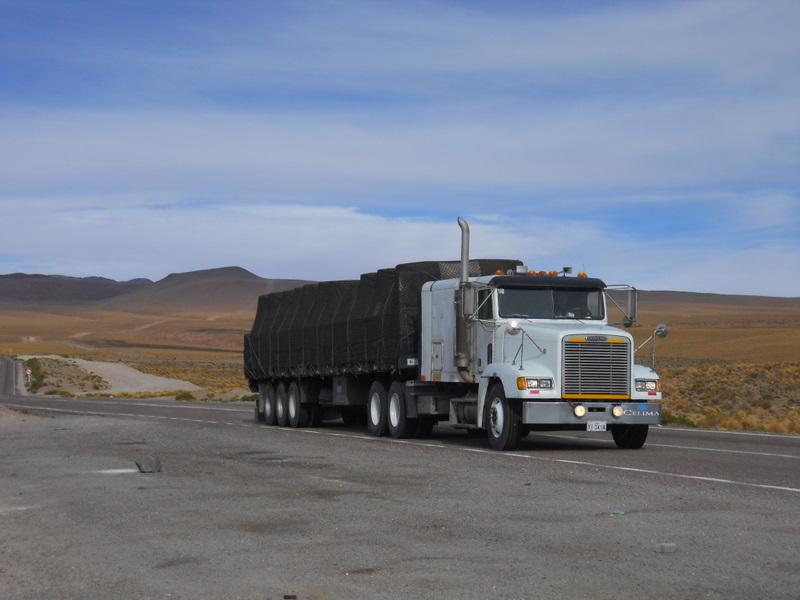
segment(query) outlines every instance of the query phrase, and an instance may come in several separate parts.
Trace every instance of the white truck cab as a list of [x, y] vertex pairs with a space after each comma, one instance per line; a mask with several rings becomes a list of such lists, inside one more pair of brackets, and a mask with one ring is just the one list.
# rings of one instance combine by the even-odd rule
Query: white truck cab
[[[528, 272], [524, 268], [512, 273], [428, 282], [423, 287], [421, 297], [421, 358], [419, 379], [449, 390], [456, 383], [468, 392], [463, 398], [451, 398], [450, 422], [456, 425], [472, 425], [486, 430], [492, 447], [510, 450], [529, 430], [576, 429], [612, 432], [619, 447], [632, 448], [643, 446], [649, 425], [660, 423], [662, 393], [658, 375], [651, 367], [635, 363], [635, 344], [631, 334], [609, 323], [606, 283], [581, 273], [576, 278], [563, 273]], [[466, 332], [460, 353], [457, 330], [462, 313]], [[459, 365], [459, 354], [468, 354], [468, 363]]]

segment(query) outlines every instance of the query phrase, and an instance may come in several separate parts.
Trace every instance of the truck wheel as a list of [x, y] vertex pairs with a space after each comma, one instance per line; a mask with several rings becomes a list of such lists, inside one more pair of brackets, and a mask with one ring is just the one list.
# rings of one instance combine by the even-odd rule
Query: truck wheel
[[396, 381], [391, 384], [388, 394], [388, 415], [387, 423], [389, 435], [394, 438], [404, 438], [412, 436], [416, 433], [418, 419], [411, 419], [407, 417], [405, 390], [405, 383], [401, 381]]
[[284, 427], [288, 424], [287, 395], [286, 384], [282, 382], [278, 384], [276, 391], [276, 421], [279, 426]]
[[486, 428], [490, 447], [496, 450], [512, 450], [517, 447], [521, 438], [521, 430], [522, 426], [518, 403], [507, 399], [501, 384], [495, 384], [490, 390], [485, 405], [484, 424]]
[[428, 438], [431, 434], [433, 429], [437, 422], [435, 419], [428, 417], [423, 417], [418, 419], [417, 424], [416, 437], [422, 439]]
[[275, 387], [271, 384], [262, 384], [261, 391], [263, 402], [263, 414], [264, 418], [263, 420], [266, 425], [275, 425], [276, 421], [276, 408]]
[[307, 427], [309, 422], [309, 414], [308, 407], [301, 402], [301, 395], [299, 386], [296, 381], [292, 381], [288, 389], [287, 396], [287, 401], [288, 423], [291, 427], [296, 428]]
[[374, 381], [371, 386], [369, 391], [367, 405], [367, 430], [371, 435], [378, 436], [384, 436], [387, 432], [387, 395], [385, 387], [383, 383], [379, 381]]
[[611, 430], [614, 441], [618, 448], [625, 449], [639, 449], [645, 444], [649, 429], [649, 425], [612, 425]]

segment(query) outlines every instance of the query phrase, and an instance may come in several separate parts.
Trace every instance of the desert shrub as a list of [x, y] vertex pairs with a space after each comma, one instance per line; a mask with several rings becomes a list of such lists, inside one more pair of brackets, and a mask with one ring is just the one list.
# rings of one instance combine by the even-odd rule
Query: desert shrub
[[40, 362], [37, 358], [32, 358], [24, 362], [26, 367], [31, 370], [31, 377], [30, 392], [37, 392], [46, 382], [46, 378]]
[[192, 401], [196, 399], [194, 395], [190, 392], [186, 391], [178, 391], [174, 396], [175, 400], [180, 401]]

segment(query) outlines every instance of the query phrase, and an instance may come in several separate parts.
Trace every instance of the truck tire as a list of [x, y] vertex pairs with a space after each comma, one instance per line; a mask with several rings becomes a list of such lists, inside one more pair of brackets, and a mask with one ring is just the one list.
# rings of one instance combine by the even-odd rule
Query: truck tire
[[486, 428], [489, 444], [492, 449], [504, 451], [516, 449], [520, 442], [522, 425], [518, 402], [507, 400], [502, 384], [496, 383], [490, 389], [485, 404], [484, 424]]
[[283, 427], [287, 426], [288, 422], [287, 395], [287, 390], [284, 382], [280, 382], [276, 389], [276, 421], [279, 426]]
[[300, 387], [297, 381], [293, 380], [289, 386], [287, 393], [287, 402], [288, 424], [293, 428], [298, 428], [307, 427], [309, 423], [309, 415], [308, 406], [302, 402]]
[[383, 383], [376, 380], [371, 385], [368, 396], [366, 413], [367, 417], [367, 430], [371, 435], [378, 436], [385, 436], [387, 432], [387, 394], [386, 389]]
[[388, 434], [393, 438], [404, 438], [413, 436], [416, 432], [418, 419], [411, 419], [407, 417], [405, 387], [405, 382], [401, 381], [396, 381], [391, 384], [388, 394], [387, 419]]
[[649, 429], [649, 425], [612, 425], [611, 431], [614, 441], [618, 448], [623, 449], [639, 449], [645, 444]]
[[263, 409], [264, 423], [271, 426], [276, 424], [276, 394], [274, 385], [270, 383], [262, 384], [260, 391], [263, 398]]

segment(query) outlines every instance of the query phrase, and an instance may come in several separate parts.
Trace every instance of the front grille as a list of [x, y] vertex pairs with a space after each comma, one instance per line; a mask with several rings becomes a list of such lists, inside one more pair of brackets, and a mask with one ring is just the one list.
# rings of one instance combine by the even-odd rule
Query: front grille
[[629, 396], [630, 368], [630, 349], [628, 339], [620, 338], [615, 344], [606, 340], [590, 341], [591, 337], [575, 341], [565, 337], [563, 344], [562, 392], [565, 397], [578, 395], [583, 396], [604, 395]]

